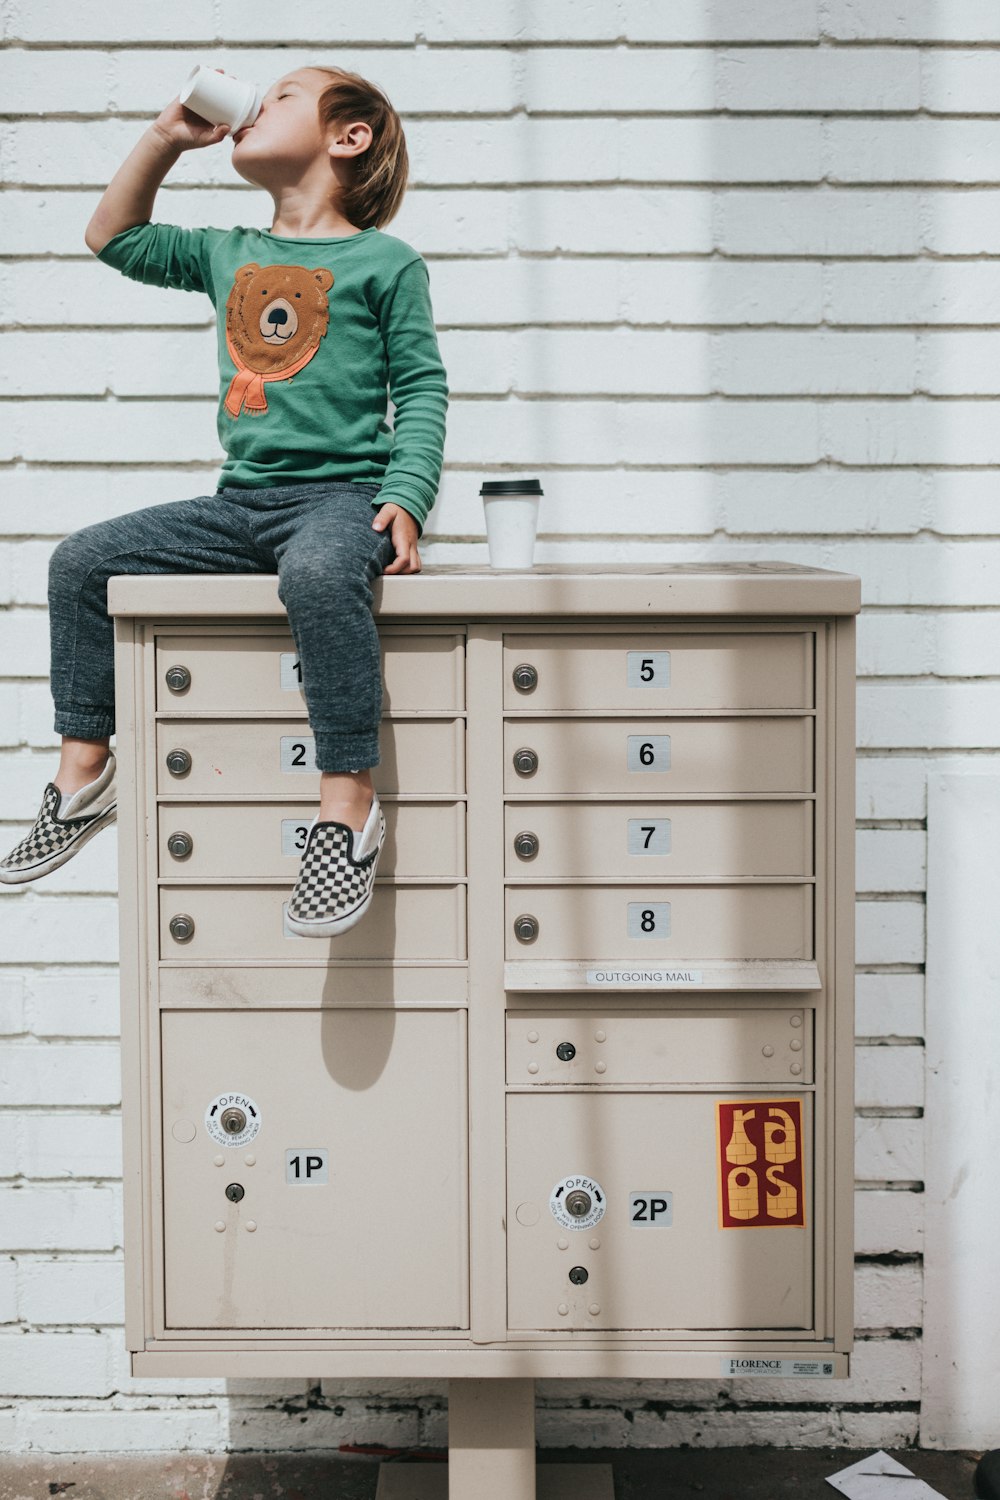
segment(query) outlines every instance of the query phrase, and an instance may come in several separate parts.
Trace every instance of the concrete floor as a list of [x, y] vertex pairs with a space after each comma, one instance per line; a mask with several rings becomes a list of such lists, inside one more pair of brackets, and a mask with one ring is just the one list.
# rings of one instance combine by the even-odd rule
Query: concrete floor
[[[345, 1456], [335, 1452], [304, 1455], [290, 1453], [213, 1455], [181, 1454], [138, 1455], [0, 1456], [0, 1500], [41, 1500], [63, 1495], [70, 1500], [375, 1500], [379, 1456]], [[728, 1448], [708, 1450], [543, 1450], [539, 1463], [612, 1464], [615, 1482], [615, 1500], [782, 1500], [833, 1499], [838, 1493], [823, 1481], [873, 1450]], [[971, 1500], [977, 1454], [897, 1450], [892, 1454], [948, 1500]], [[445, 1455], [425, 1451], [425, 1461], [440, 1462]], [[421, 1455], [406, 1453], [404, 1460], [412, 1463]]]

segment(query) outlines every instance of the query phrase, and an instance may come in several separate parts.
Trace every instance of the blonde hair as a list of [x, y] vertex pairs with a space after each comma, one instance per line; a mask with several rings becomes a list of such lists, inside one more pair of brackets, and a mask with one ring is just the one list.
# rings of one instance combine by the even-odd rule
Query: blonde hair
[[359, 121], [369, 123], [373, 139], [368, 150], [353, 158], [354, 179], [343, 193], [340, 209], [349, 221], [360, 228], [381, 227], [391, 221], [399, 211], [408, 183], [409, 163], [404, 131], [398, 114], [382, 90], [358, 74], [334, 67], [317, 67], [311, 70], [329, 75], [333, 81], [323, 89], [318, 102], [320, 123], [323, 128]]

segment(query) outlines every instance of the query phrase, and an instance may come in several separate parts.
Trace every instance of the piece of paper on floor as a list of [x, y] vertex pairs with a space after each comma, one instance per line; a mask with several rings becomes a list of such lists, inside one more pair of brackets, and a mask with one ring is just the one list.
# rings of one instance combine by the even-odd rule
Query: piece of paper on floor
[[916, 1476], [902, 1464], [880, 1449], [870, 1456], [827, 1478], [826, 1482], [852, 1500], [946, 1500], [942, 1495]]

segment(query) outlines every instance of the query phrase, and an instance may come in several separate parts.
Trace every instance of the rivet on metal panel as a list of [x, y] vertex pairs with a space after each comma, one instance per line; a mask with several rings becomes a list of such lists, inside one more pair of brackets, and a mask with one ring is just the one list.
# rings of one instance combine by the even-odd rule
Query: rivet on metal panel
[[765, 1045], [762, 1049], [762, 1055], [767, 1058], [770, 1058], [774, 1056], [774, 1047], [770, 1045]]

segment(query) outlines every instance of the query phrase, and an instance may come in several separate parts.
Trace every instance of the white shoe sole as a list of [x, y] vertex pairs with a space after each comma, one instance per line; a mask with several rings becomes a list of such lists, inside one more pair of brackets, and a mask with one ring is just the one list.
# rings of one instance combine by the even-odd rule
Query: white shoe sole
[[117, 803], [113, 803], [95, 818], [86, 831], [60, 851], [39, 864], [16, 871], [0, 868], [0, 883], [11, 885], [29, 883], [50, 873], [72, 859], [84, 845], [99, 832], [117, 821]]
[[289, 930], [301, 937], [336, 937], [356, 924], [369, 908], [374, 892], [374, 883], [368, 894], [355, 910], [339, 918], [313, 922], [304, 922], [286, 913], [286, 923]]

